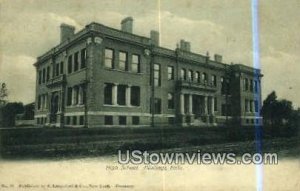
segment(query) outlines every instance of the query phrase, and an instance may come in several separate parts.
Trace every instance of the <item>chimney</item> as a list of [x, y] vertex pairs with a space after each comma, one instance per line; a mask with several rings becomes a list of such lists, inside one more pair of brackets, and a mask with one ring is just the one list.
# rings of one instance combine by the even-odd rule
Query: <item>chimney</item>
[[159, 46], [159, 32], [157, 31], [151, 30], [150, 33], [151, 44], [157, 46]]
[[63, 23], [60, 26], [60, 37], [61, 43], [67, 40], [73, 36], [75, 31], [75, 27], [74, 26]]
[[215, 54], [214, 56], [214, 60], [217, 62], [222, 62], [222, 56], [218, 54]]
[[133, 31], [133, 18], [131, 17], [128, 17], [124, 18], [121, 22], [121, 30], [125, 32], [132, 33]]
[[182, 50], [189, 52], [191, 51], [191, 47], [190, 42], [184, 41], [186, 40], [181, 39], [180, 42], [180, 47], [178, 47]]

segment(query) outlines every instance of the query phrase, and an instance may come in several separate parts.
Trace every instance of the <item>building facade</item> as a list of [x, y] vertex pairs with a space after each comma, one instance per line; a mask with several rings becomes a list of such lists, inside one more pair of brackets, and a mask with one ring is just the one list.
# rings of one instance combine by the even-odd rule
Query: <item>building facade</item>
[[242, 125], [261, 124], [261, 118], [259, 113], [261, 105], [261, 75], [260, 70], [239, 64], [226, 64], [222, 62], [222, 56], [215, 54], [213, 59], [208, 55], [202, 55], [191, 52], [191, 44], [182, 39], [175, 50], [167, 49], [159, 46], [159, 33], [155, 31], [150, 31], [150, 38], [132, 34], [133, 18], [127, 17], [121, 23], [121, 30], [114, 29], [97, 23], [91, 23], [75, 34], [75, 27], [65, 24], [61, 24], [61, 40], [60, 44], [39, 57], [35, 65], [37, 74], [36, 85], [36, 98], [35, 119], [38, 126], [73, 127], [116, 127], [167, 126], [196, 126], [223, 125], [235, 119]]

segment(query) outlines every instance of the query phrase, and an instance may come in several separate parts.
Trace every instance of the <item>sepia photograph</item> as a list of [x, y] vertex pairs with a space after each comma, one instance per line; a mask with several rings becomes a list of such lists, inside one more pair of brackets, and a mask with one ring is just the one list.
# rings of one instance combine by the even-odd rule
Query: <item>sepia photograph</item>
[[291, 191], [300, 190], [300, 58], [299, 15], [300, 1], [296, 0], [246, 0], [84, 0], [0, 0], [0, 191], [56, 191], [144, 190], [159, 191], [206, 190], [210, 191], [237, 190], [282, 190]]

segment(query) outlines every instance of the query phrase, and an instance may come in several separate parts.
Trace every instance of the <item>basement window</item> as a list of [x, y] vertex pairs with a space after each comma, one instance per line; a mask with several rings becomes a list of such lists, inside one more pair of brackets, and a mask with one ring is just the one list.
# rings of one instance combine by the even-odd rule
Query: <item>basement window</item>
[[133, 116], [132, 119], [132, 124], [135, 125], [139, 125], [140, 121], [139, 117], [137, 116]]
[[126, 116], [119, 116], [119, 125], [126, 125], [127, 123], [127, 121], [126, 118], [127, 120]]
[[107, 125], [113, 125], [113, 116], [104, 116], [104, 124]]

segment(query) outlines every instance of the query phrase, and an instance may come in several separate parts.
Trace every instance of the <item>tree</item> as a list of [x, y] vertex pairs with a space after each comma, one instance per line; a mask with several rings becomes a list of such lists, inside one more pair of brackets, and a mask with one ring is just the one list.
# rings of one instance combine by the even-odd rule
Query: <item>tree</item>
[[0, 88], [0, 106], [5, 104], [6, 100], [5, 102], [5, 98], [8, 96], [8, 92], [6, 87], [6, 83], [0, 83], [1, 87]]
[[285, 99], [277, 100], [276, 91], [272, 91], [263, 102], [263, 106], [261, 110], [261, 114], [262, 114], [264, 120], [264, 124], [267, 128], [270, 127], [273, 135], [279, 135], [280, 133], [280, 128], [282, 128], [285, 126], [289, 127], [288, 126], [293, 118], [294, 112], [293, 108], [292, 103], [291, 101]]
[[2, 122], [4, 127], [11, 127], [15, 126], [15, 116], [24, 112], [24, 108], [23, 103], [18, 102], [14, 102], [12, 103], [8, 103], [4, 105], [1, 109], [2, 110], [3, 122]]

